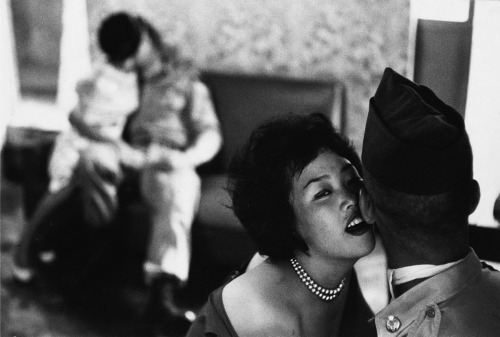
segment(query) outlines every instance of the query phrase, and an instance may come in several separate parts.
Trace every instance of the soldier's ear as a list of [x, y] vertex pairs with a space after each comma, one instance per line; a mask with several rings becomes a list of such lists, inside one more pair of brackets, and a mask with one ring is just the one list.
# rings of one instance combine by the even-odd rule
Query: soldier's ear
[[479, 203], [480, 197], [481, 196], [480, 187], [477, 181], [473, 180], [471, 184], [471, 189], [470, 194], [471, 196], [469, 210], [469, 215], [473, 213], [477, 207]]
[[364, 186], [360, 189], [359, 196], [359, 204], [362, 215], [365, 221], [370, 224], [374, 224], [375, 222], [375, 211], [373, 202], [371, 196], [368, 192]]

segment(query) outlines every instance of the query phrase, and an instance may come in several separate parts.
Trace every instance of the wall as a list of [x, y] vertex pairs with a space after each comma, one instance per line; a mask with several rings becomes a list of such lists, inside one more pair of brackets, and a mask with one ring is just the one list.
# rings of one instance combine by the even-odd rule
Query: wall
[[500, 99], [498, 92], [500, 72], [499, 62], [500, 58], [500, 37], [498, 33], [500, 29], [500, 1], [476, 1], [473, 25], [472, 47], [469, 84], [465, 121], [474, 156], [474, 176], [480, 185], [481, 191], [481, 200], [476, 210], [469, 218], [470, 223], [475, 224], [500, 228], [500, 220], [492, 218], [495, 202], [500, 196]]
[[49, 96], [55, 96], [57, 85], [57, 75], [59, 60], [59, 45], [61, 33], [61, 25], [60, 21], [61, 17], [62, 0], [10, 0], [17, 53], [17, 61], [19, 68], [19, 77], [21, 89], [23, 93], [32, 94], [41, 94]]
[[390, 66], [404, 74], [406, 65], [408, 40], [409, 0], [391, 0], [188, 0], [181, 1], [165, 0], [87, 0], [92, 43], [92, 54], [95, 59], [99, 55], [95, 47], [95, 32], [100, 20], [113, 11], [126, 10], [144, 15], [160, 28], [167, 42], [180, 44], [184, 52], [191, 56], [201, 69], [205, 69], [262, 74], [277, 74], [285, 76], [307, 78], [337, 78], [347, 83], [349, 95], [349, 112], [346, 131], [360, 150], [369, 99], [373, 94], [385, 67]]

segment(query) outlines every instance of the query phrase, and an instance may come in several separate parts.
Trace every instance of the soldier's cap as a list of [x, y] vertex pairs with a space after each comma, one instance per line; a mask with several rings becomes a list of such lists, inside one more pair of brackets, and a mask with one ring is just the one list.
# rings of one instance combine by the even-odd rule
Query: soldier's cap
[[369, 109], [363, 141], [362, 160], [365, 170], [381, 184], [398, 191], [415, 195], [435, 195], [449, 191], [460, 184], [472, 180], [472, 152], [463, 117], [454, 109], [439, 99], [431, 89], [415, 83], [399, 74], [390, 68], [386, 68], [375, 94], [370, 100]]

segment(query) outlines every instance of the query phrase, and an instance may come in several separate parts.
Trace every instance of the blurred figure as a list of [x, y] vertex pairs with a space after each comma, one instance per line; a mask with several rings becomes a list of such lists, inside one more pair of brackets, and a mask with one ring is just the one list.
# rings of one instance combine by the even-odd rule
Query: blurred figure
[[[134, 72], [124, 72], [114, 66], [104, 63], [96, 66], [91, 77], [79, 82], [76, 89], [79, 98], [77, 107], [70, 115], [70, 121], [73, 125], [70, 130], [59, 135], [56, 141], [49, 164], [49, 173], [50, 177], [49, 192], [56, 192], [69, 185], [71, 179], [76, 166], [80, 158], [80, 153], [101, 145], [113, 145], [119, 147], [123, 142], [122, 137], [128, 116], [138, 109], [139, 99], [137, 76]], [[84, 126], [88, 131], [83, 131]]]
[[[76, 90], [78, 95], [78, 105], [70, 115], [71, 122], [77, 120], [93, 133], [82, 133], [74, 126], [57, 137], [51, 156], [48, 169], [50, 180], [48, 192], [42, 199], [30, 221], [24, 226], [20, 241], [14, 255], [14, 276], [22, 282], [29, 282], [33, 277], [33, 270], [30, 265], [30, 254], [31, 244], [39, 227], [47, 217], [61, 205], [75, 189], [74, 172], [80, 159], [80, 154], [86, 150], [102, 146], [119, 146], [123, 142], [122, 137], [128, 116], [137, 109], [139, 100], [136, 74], [124, 72], [111, 65], [105, 63], [96, 65], [91, 75], [78, 83]], [[53, 258], [52, 253], [48, 251], [41, 254], [49, 260]]]
[[[175, 326], [187, 327], [195, 314], [180, 309], [176, 302], [176, 292], [187, 282], [191, 252], [190, 241], [190, 230], [197, 206], [200, 192], [200, 180], [195, 170], [197, 166], [211, 160], [219, 150], [222, 141], [219, 124], [206, 86], [199, 81], [196, 69], [186, 60], [181, 58], [177, 50], [164, 44], [158, 31], [143, 18], [125, 13], [115, 13], [103, 20], [98, 32], [99, 46], [106, 56], [108, 63], [123, 71], [137, 73], [139, 85], [139, 105], [137, 113], [129, 118], [127, 129], [128, 142], [122, 141], [111, 143], [106, 141], [94, 126], [77, 114], [72, 115], [70, 121], [80, 134], [97, 141], [82, 151], [80, 160], [72, 180], [81, 188], [84, 216], [87, 224], [98, 227], [110, 224], [118, 209], [117, 189], [128, 176], [138, 176], [141, 196], [147, 206], [152, 227], [144, 269], [146, 282], [151, 288], [150, 301], [145, 314], [162, 328], [169, 329]], [[123, 96], [124, 100], [134, 100]]]
[[364, 138], [362, 156], [367, 193], [361, 192], [361, 208], [367, 221], [376, 221], [387, 253], [392, 299], [391, 303], [374, 317], [378, 336], [497, 336], [500, 323], [500, 273], [479, 260], [468, 241], [468, 216], [475, 210], [480, 198], [479, 184], [473, 179], [471, 147], [462, 116], [451, 107], [442, 102], [430, 89], [409, 80], [387, 67], [376, 92], [371, 100]]
[[256, 244], [259, 252], [268, 258], [213, 292], [201, 313], [188, 332], [188, 337], [209, 336], [375, 336], [375, 330], [367, 322], [373, 315], [361, 293], [353, 267], [357, 260], [371, 252], [375, 245], [373, 227], [364, 222], [358, 206], [358, 196], [362, 185], [360, 160], [352, 147], [334, 129], [329, 119], [320, 113], [303, 116], [290, 115], [275, 119], [257, 128], [239, 155], [233, 158], [230, 168], [230, 189], [234, 212]]

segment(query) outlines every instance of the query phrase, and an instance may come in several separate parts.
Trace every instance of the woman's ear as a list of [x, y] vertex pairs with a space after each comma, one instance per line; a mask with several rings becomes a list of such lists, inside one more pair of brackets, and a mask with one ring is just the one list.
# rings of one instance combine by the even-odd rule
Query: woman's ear
[[375, 211], [373, 202], [370, 195], [364, 186], [360, 189], [359, 198], [359, 204], [362, 215], [365, 221], [370, 224], [374, 224], [375, 222]]

